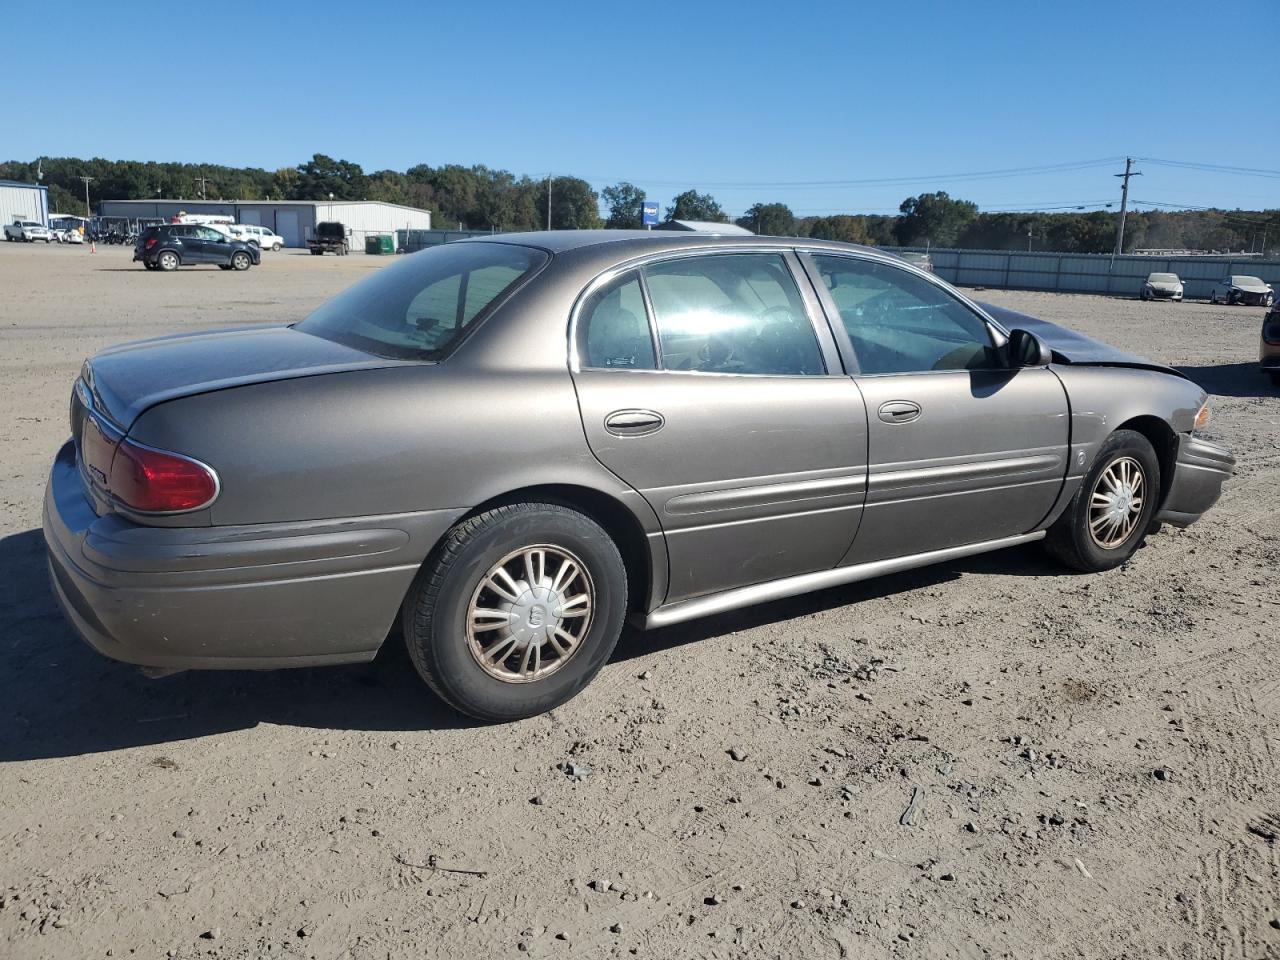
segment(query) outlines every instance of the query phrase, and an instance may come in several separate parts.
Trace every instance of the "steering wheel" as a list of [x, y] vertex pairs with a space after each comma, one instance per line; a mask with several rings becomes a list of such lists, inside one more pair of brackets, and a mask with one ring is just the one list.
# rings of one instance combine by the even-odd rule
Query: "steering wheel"
[[719, 371], [735, 359], [736, 347], [730, 339], [722, 335], [716, 334], [710, 334], [698, 353], [700, 371]]

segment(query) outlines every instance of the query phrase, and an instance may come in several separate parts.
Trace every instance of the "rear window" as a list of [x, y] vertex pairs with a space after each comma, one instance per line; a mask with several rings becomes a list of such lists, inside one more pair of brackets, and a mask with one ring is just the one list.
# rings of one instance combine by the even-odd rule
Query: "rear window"
[[296, 325], [296, 329], [379, 356], [396, 359], [427, 360], [443, 357], [502, 297], [550, 260], [547, 254], [532, 248], [498, 243], [467, 242], [440, 246], [414, 255], [381, 270], [331, 300]]

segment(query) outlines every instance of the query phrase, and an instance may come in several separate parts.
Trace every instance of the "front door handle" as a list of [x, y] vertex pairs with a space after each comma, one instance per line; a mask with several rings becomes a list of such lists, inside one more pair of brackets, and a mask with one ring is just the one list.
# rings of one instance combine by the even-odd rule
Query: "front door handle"
[[884, 422], [894, 424], [911, 422], [919, 418], [922, 412], [921, 406], [915, 402], [903, 400], [895, 400], [883, 403], [878, 410], [879, 419]]
[[665, 425], [665, 419], [661, 414], [650, 410], [628, 409], [613, 412], [605, 418], [604, 425], [607, 432], [620, 437], [637, 437], [655, 433]]

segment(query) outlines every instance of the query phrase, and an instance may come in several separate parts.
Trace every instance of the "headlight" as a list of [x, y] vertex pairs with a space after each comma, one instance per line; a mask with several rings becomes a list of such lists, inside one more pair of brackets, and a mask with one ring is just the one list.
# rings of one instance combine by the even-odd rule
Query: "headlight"
[[1206, 401], [1201, 407], [1197, 413], [1194, 422], [1193, 430], [1197, 431], [1201, 431], [1209, 424], [1211, 417], [1208, 401]]

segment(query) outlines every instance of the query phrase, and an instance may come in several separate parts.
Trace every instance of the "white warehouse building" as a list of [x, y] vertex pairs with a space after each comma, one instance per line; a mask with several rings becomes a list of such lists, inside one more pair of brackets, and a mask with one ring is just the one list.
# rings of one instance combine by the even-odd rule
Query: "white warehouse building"
[[104, 200], [98, 206], [99, 216], [169, 220], [179, 214], [231, 216], [238, 223], [265, 226], [281, 236], [288, 247], [303, 247], [313, 234], [317, 222], [336, 221], [343, 223], [351, 233], [352, 252], [364, 252], [366, 237], [372, 234], [393, 234], [405, 230], [431, 230], [431, 211], [380, 201], [298, 201], [276, 200], [216, 201], [181, 200]]
[[0, 180], [0, 223], [11, 224], [17, 219], [37, 221], [47, 227], [49, 223], [48, 188], [43, 185], [7, 180]]

